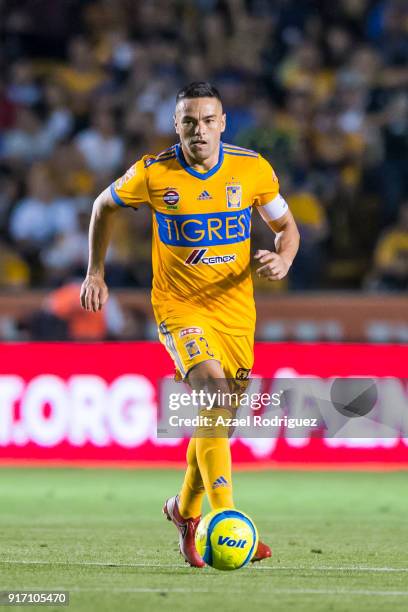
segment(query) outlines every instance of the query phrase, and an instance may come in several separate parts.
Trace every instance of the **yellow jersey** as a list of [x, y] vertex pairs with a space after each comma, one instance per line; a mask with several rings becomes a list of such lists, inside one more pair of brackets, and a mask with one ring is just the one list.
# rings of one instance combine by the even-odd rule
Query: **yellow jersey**
[[120, 178], [109, 187], [113, 198], [118, 205], [135, 208], [143, 204], [150, 206], [153, 216], [152, 266], [153, 270], [152, 305], [158, 324], [173, 316], [195, 312], [206, 317], [214, 328], [235, 335], [253, 332], [255, 324], [255, 310], [250, 262], [250, 236], [252, 207], [265, 205], [279, 194], [279, 182], [271, 165], [256, 152], [221, 142], [218, 163], [207, 172], [199, 172], [187, 164], [179, 143], [154, 156], [147, 155], [137, 162]]

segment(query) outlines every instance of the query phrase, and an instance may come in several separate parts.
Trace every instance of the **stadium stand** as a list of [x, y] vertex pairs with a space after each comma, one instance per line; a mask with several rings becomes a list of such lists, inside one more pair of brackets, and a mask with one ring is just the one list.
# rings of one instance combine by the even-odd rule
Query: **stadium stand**
[[[330, 1], [260, 0], [153, 0], [147, 3], [67, 0], [10, 1], [1, 6], [0, 84], [0, 297], [36, 289], [54, 295], [82, 277], [87, 261], [87, 228], [93, 198], [145, 152], [156, 153], [175, 141], [172, 118], [175, 92], [188, 81], [207, 78], [220, 88], [228, 118], [225, 141], [259, 150], [273, 165], [301, 230], [302, 247], [288, 280], [274, 285], [256, 282], [256, 288], [263, 300], [294, 293], [300, 301], [299, 291], [404, 292], [408, 284], [406, 202], [408, 197], [407, 160], [408, 127], [407, 4], [400, 0], [340, 0], [334, 5]], [[112, 289], [146, 290], [150, 285], [150, 211], [124, 211], [116, 225], [107, 264], [107, 282]], [[126, 306], [119, 299], [113, 323], [102, 337], [149, 337], [151, 322], [144, 309]], [[26, 339], [37, 336], [30, 322], [2, 308], [0, 338]], [[271, 248], [271, 234], [254, 214], [253, 243], [256, 248]], [[258, 335], [271, 339], [278, 330], [262, 322]], [[57, 334], [66, 333], [59, 325]]]

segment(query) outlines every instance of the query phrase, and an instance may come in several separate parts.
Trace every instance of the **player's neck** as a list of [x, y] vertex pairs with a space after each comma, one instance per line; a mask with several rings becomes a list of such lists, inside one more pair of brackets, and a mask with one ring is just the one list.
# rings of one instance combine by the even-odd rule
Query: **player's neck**
[[206, 172], [210, 170], [218, 164], [219, 158], [219, 148], [210, 156], [204, 160], [196, 160], [181, 144], [183, 155], [188, 165], [194, 169], [198, 171]]

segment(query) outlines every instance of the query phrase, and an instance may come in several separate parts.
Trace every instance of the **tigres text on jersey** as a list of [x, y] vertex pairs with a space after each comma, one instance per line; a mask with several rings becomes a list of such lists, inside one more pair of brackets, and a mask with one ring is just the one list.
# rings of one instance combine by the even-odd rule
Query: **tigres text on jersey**
[[237, 335], [253, 331], [255, 322], [255, 311], [250, 263], [250, 242], [251, 214], [253, 206], [262, 206], [274, 199], [279, 192], [278, 180], [270, 164], [256, 152], [221, 142], [218, 163], [208, 172], [199, 172], [186, 163], [181, 147], [178, 143], [156, 156], [147, 155], [137, 162], [120, 178], [111, 185], [111, 195], [118, 205], [136, 208], [143, 204], [150, 206], [153, 216], [153, 248], [152, 255], [153, 275], [152, 304], [158, 324], [174, 314], [190, 313], [194, 311], [207, 317], [214, 328]]

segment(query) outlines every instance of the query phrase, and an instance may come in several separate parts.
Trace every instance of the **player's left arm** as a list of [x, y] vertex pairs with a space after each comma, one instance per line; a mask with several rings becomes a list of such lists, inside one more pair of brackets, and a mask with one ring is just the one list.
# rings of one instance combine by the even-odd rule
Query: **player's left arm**
[[258, 158], [257, 179], [253, 203], [263, 219], [276, 235], [275, 242], [275, 253], [268, 250], [258, 250], [255, 255], [255, 259], [262, 265], [257, 269], [257, 275], [271, 281], [283, 279], [287, 274], [293, 262], [299, 247], [300, 238], [296, 223], [286, 201], [279, 193], [279, 181], [272, 167], [260, 154]]
[[[261, 265], [256, 271], [257, 275], [271, 281], [283, 279], [287, 274], [299, 249], [300, 237], [296, 223], [292, 214], [285, 201], [286, 212], [278, 218], [274, 218], [276, 209], [276, 204], [270, 208], [268, 204], [258, 207], [258, 209], [263, 219], [275, 233], [275, 246], [276, 252], [272, 252], [268, 250], [258, 250], [254, 257]], [[280, 198], [285, 202], [279, 194], [276, 198]]]

